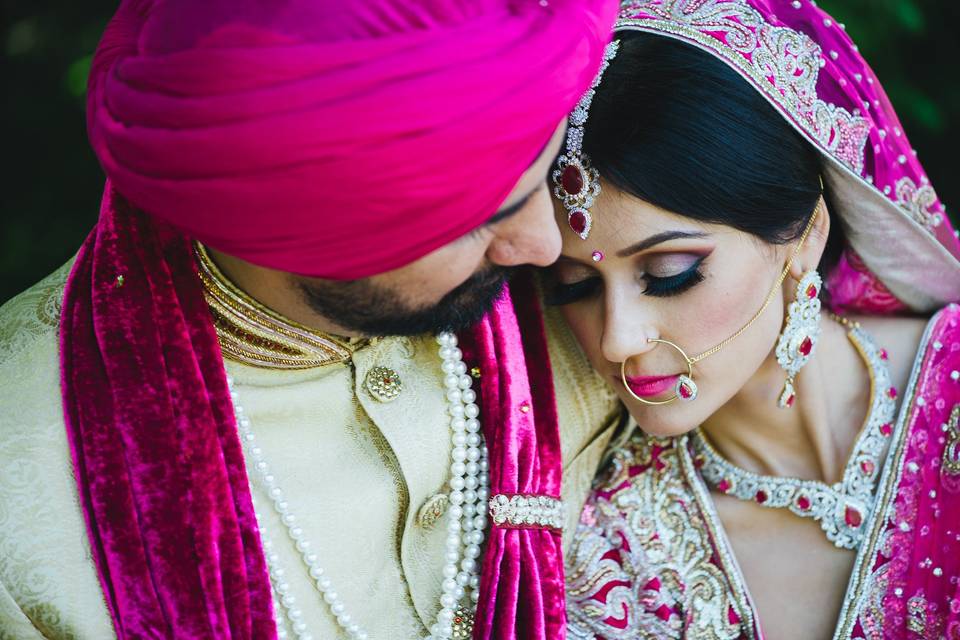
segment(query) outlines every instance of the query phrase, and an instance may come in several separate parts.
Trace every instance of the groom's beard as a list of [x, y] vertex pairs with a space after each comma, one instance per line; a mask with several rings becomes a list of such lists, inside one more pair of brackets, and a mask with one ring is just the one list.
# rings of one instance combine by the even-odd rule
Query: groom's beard
[[516, 268], [512, 267], [491, 266], [475, 273], [467, 280], [444, 296], [439, 302], [429, 306], [413, 307], [406, 303], [403, 293], [363, 280], [340, 282], [299, 282], [300, 290], [311, 309], [353, 333], [370, 336], [435, 334], [444, 331], [461, 331], [477, 323], [490, 309], [502, 292], [505, 284]]

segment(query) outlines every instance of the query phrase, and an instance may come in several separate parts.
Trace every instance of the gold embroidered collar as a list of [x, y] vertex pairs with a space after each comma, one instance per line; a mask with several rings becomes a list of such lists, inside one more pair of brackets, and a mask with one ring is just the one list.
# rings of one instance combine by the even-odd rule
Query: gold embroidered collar
[[338, 338], [309, 328], [285, 318], [261, 304], [232, 284], [213, 262], [204, 246], [194, 243], [199, 274], [224, 357], [242, 363], [262, 368], [279, 369], [303, 369], [346, 362], [363, 342]]

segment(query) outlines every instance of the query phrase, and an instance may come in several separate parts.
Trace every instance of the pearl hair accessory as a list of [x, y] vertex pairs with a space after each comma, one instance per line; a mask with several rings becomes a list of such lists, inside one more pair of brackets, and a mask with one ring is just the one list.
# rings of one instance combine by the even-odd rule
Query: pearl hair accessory
[[[475, 607], [479, 597], [479, 561], [487, 520], [486, 504], [489, 498], [489, 468], [486, 450], [480, 432], [479, 409], [472, 383], [454, 334], [444, 331], [437, 338], [452, 434], [451, 472], [447, 529], [439, 612], [427, 638], [433, 640], [471, 637]], [[228, 374], [227, 380], [245, 456], [256, 472], [290, 538], [294, 542], [318, 593], [335, 617], [337, 623], [351, 640], [367, 640], [369, 636], [348, 612], [319, 562], [319, 558], [312, 545], [306, 538], [256, 439], [251, 423], [240, 404], [233, 380]], [[300, 607], [290, 590], [271, 539], [261, 523], [261, 538], [273, 588], [274, 606], [278, 621], [280, 611], [284, 611], [297, 640], [314, 640], [315, 636], [307, 630]], [[278, 623], [278, 639], [287, 639], [287, 631]], [[469, 592], [469, 606], [459, 605]]]

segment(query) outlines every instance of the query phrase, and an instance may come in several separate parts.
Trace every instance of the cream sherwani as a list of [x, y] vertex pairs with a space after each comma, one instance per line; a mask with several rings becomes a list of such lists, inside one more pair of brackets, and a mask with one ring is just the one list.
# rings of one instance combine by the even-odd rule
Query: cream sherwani
[[[449, 477], [450, 437], [437, 348], [433, 338], [383, 338], [355, 344], [336, 343], [346, 357], [304, 368], [286, 369], [270, 366], [271, 342], [251, 337], [251, 328], [286, 336], [282, 319], [245, 318], [241, 307], [237, 316], [248, 325], [230, 335], [230, 320], [217, 316], [226, 369], [235, 382], [239, 401], [290, 505], [348, 611], [374, 639], [423, 638], [438, 612], [445, 533], [442, 495]], [[102, 639], [115, 637], [91, 557], [72, 470], [61, 407], [58, 360], [59, 305], [69, 264], [0, 309], [0, 639]], [[567, 531], [572, 531], [598, 464], [616, 427], [618, 410], [613, 394], [593, 372], [560, 320], [548, 313], [549, 339], [562, 433]], [[312, 585], [302, 561], [266, 497], [254, 470], [248, 468], [257, 509], [309, 629], [316, 638], [341, 638], [340, 629]], [[383, 403], [365, 387], [366, 376], [372, 367], [386, 367], [397, 373], [404, 387], [396, 399]]]

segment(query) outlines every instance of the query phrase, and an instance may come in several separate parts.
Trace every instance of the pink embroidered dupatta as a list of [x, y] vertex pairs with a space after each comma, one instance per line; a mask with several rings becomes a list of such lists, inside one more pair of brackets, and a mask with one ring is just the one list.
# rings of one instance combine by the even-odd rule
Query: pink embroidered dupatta
[[960, 639], [960, 424], [960, 306], [951, 304], [933, 318], [923, 339], [894, 436], [894, 441], [878, 491], [878, 507], [869, 534], [859, 553], [850, 584], [850, 594], [840, 618], [840, 637], [877, 639]]

